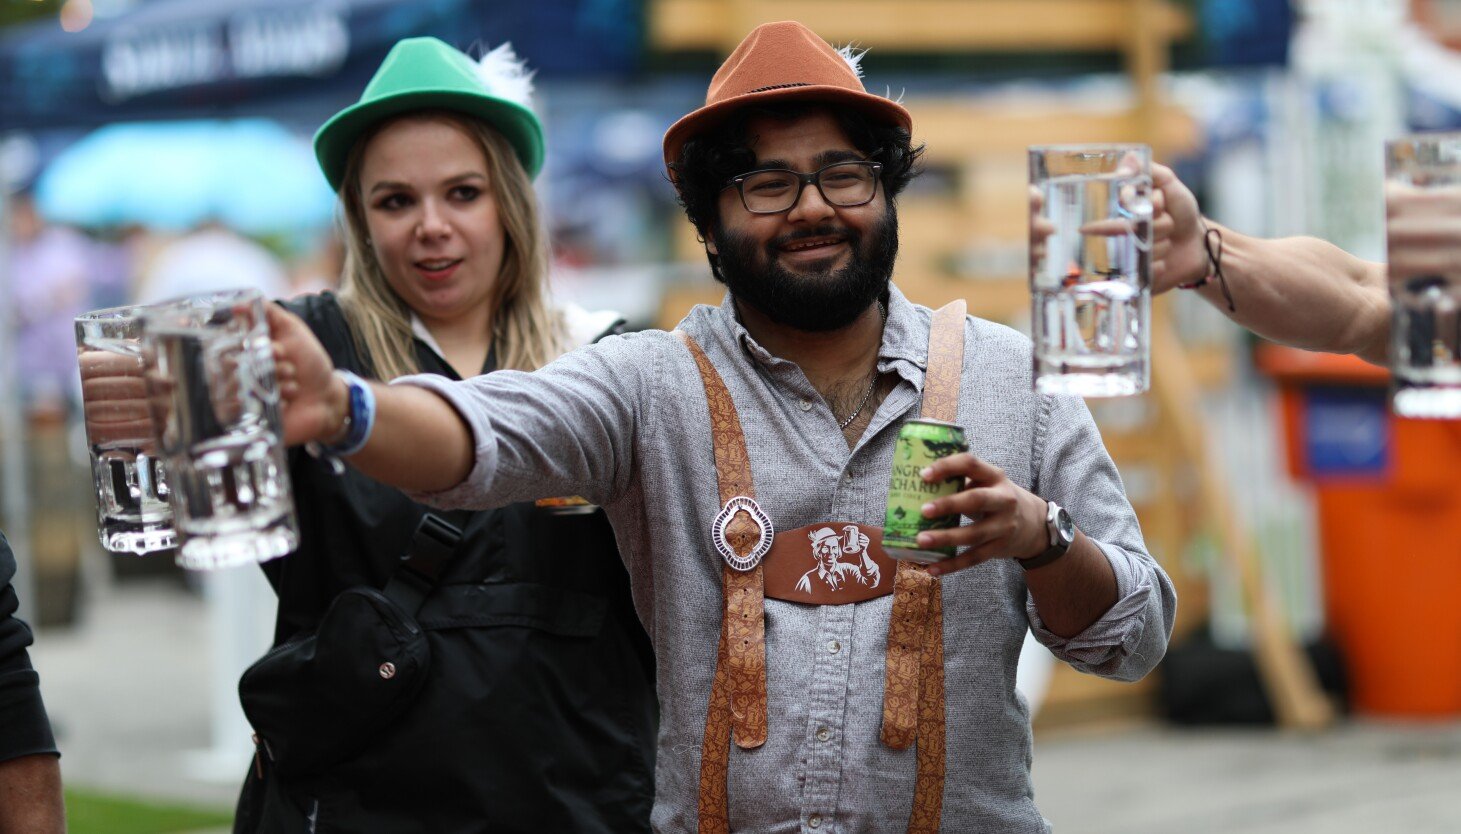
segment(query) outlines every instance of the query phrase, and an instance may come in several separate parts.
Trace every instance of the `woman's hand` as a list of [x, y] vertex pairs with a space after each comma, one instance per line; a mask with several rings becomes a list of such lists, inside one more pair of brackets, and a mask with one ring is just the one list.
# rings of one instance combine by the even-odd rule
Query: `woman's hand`
[[340, 434], [348, 408], [348, 391], [344, 382], [336, 375], [329, 355], [303, 320], [275, 304], [269, 304], [267, 313], [282, 404], [281, 410], [286, 445], [296, 445], [313, 441], [331, 441]]
[[924, 480], [931, 483], [955, 477], [964, 477], [966, 489], [956, 494], [931, 501], [922, 508], [925, 519], [959, 514], [971, 519], [973, 523], [949, 529], [918, 533], [919, 547], [969, 547], [956, 557], [931, 565], [928, 572], [935, 575], [944, 574], [995, 558], [1032, 558], [1047, 549], [1050, 536], [1046, 526], [1047, 502], [1010, 481], [1001, 469], [966, 452], [939, 459], [923, 471]]

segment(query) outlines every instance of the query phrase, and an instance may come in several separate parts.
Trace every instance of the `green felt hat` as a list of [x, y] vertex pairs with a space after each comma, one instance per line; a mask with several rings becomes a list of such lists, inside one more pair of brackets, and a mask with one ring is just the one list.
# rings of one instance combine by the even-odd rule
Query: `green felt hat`
[[407, 112], [426, 109], [445, 109], [485, 120], [508, 140], [530, 178], [537, 176], [545, 159], [542, 126], [529, 107], [530, 82], [520, 63], [506, 43], [493, 50], [479, 63], [435, 37], [418, 37], [401, 40], [392, 48], [361, 95], [359, 102], [337, 113], [322, 126], [314, 137], [315, 153], [328, 182], [337, 192], [342, 184], [347, 157], [355, 142], [376, 122]]

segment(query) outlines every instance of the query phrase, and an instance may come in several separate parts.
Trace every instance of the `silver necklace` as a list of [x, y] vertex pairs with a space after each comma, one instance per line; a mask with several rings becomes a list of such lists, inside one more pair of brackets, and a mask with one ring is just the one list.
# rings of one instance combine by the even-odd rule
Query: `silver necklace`
[[[877, 383], [879, 375], [875, 366], [870, 382], [857, 408], [843, 421], [839, 425], [839, 431], [844, 430], [855, 420], [868, 403]], [[882, 323], [885, 327], [887, 318], [887, 307], [880, 301], [878, 302]]]
[[875, 370], [871, 381], [859, 405], [846, 419], [839, 424], [839, 430], [845, 430], [858, 416], [868, 402], [878, 379], [878, 375]]

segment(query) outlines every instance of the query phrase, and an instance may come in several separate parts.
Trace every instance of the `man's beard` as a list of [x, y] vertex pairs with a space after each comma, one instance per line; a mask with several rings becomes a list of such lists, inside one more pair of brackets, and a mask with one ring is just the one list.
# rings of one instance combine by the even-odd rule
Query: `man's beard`
[[[863, 234], [851, 228], [825, 225], [772, 239], [758, 252], [756, 243], [745, 236], [729, 233], [716, 221], [715, 236], [719, 252], [715, 271], [736, 301], [749, 304], [778, 324], [808, 332], [828, 332], [846, 327], [887, 292], [898, 248], [897, 218], [895, 206], [889, 202], [884, 217]], [[848, 264], [835, 272], [822, 267], [799, 271], [787, 270], [776, 260], [781, 248], [794, 240], [843, 235], [852, 251]]]

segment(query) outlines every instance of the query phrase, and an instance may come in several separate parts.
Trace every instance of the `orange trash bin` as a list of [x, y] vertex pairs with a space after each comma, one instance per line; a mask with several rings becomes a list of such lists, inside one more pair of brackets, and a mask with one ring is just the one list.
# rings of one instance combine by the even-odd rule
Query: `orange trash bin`
[[1353, 357], [1311, 353], [1265, 344], [1257, 352], [1259, 368], [1278, 381], [1289, 470], [1297, 480], [1312, 484], [1316, 494], [1327, 627], [1347, 663], [1352, 703], [1358, 712], [1403, 717], [1448, 717], [1461, 715], [1461, 422], [1395, 418], [1388, 408], [1388, 372]]

